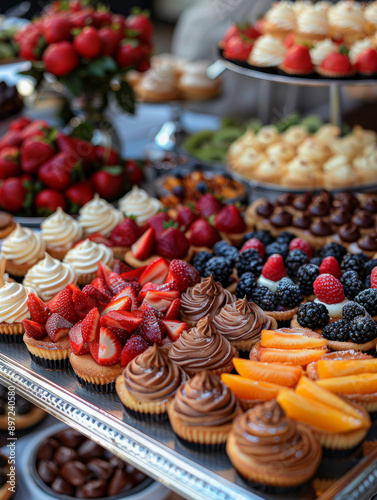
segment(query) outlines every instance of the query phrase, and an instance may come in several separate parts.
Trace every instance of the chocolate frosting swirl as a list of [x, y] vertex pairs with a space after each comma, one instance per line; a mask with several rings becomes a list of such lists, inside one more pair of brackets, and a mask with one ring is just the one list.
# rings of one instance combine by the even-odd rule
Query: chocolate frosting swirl
[[155, 344], [132, 360], [126, 367], [123, 373], [128, 391], [136, 398], [141, 401], [149, 402], [154, 401], [165, 402], [171, 399], [180, 385], [188, 379], [187, 375], [182, 368], [169, 359], [166, 352]]
[[188, 331], [184, 331], [178, 339], [172, 346], [169, 351], [169, 355], [170, 359], [189, 372], [199, 371], [205, 369], [212, 371], [220, 369], [230, 364], [236, 352], [235, 348], [221, 335], [217, 333], [209, 315], [200, 320], [195, 328]]
[[358, 245], [361, 250], [368, 251], [377, 251], [377, 232], [373, 232], [373, 233], [368, 234], [363, 237], [358, 241]]
[[260, 466], [266, 465], [273, 468], [275, 474], [286, 475], [309, 474], [313, 467], [313, 463], [318, 462], [318, 455], [321, 454], [321, 447], [308, 427], [298, 424], [286, 417], [283, 410], [276, 401], [271, 401], [250, 409], [235, 420], [232, 431], [235, 437], [236, 444], [240, 451], [251, 458]]
[[352, 223], [348, 223], [340, 228], [338, 233], [341, 240], [349, 243], [352, 242], [357, 241], [360, 236], [360, 232], [356, 224]]
[[185, 292], [181, 294], [181, 305], [180, 316], [181, 320], [190, 324], [195, 323], [205, 316], [210, 314], [211, 320], [215, 316], [219, 309], [225, 305], [234, 302], [236, 299], [229, 291], [223, 288], [219, 282], [216, 283], [211, 274], [211, 276], [205, 279], [201, 282], [190, 288]]
[[239, 407], [237, 399], [233, 393], [221, 380], [218, 376], [211, 374], [207, 371], [203, 370], [194, 377], [179, 388], [173, 401], [174, 409], [182, 420], [187, 424], [192, 425], [209, 426], [230, 424], [239, 412]]
[[224, 336], [229, 342], [248, 340], [258, 337], [263, 329], [269, 329], [271, 325], [271, 318], [267, 316], [259, 306], [253, 303], [249, 303], [246, 297], [223, 307], [213, 320], [213, 324], [217, 332]]

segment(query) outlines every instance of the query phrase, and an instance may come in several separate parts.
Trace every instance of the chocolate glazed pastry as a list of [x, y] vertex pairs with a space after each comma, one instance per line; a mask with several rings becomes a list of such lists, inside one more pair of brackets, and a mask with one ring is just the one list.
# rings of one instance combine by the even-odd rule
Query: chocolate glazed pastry
[[117, 393], [127, 411], [131, 411], [134, 416], [143, 419], [150, 417], [149, 420], [165, 420], [168, 404], [172, 399], [176, 391], [180, 385], [188, 380], [188, 377], [182, 368], [168, 358], [168, 354], [155, 344], [135, 358], [127, 365], [122, 374], [118, 378], [116, 384]]
[[231, 461], [240, 474], [249, 480], [275, 487], [293, 487], [305, 483], [315, 474], [322, 457], [321, 447], [308, 427], [285, 417], [284, 412], [275, 400], [246, 411], [235, 420], [227, 441], [226, 450]]
[[175, 433], [187, 444], [196, 444], [195, 449], [210, 450], [224, 445], [232, 425], [233, 419], [241, 413], [238, 401], [233, 392], [223, 383], [219, 377], [204, 370], [199, 373], [193, 378], [178, 388], [177, 392], [169, 407], [169, 419]]

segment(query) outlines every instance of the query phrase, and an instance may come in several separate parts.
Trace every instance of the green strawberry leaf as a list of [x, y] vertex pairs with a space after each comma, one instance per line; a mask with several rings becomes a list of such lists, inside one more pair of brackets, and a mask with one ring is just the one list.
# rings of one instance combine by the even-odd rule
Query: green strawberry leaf
[[208, 218], [208, 222], [211, 226], [215, 226], [215, 216], [216, 218], [215, 214], [213, 214]]
[[85, 120], [80, 123], [72, 130], [71, 137], [84, 140], [90, 142], [93, 137], [94, 132], [94, 128], [93, 127], [89, 122]]
[[82, 80], [79, 75], [76, 71], [74, 71], [67, 75], [62, 77], [59, 77], [59, 81], [64, 85], [65, 85], [70, 92], [75, 96], [79, 96], [82, 90]]
[[102, 168], [102, 170], [111, 174], [112, 175], [116, 176], [120, 175], [123, 171], [123, 168], [120, 166], [106, 166]]
[[31, 189], [27, 193], [23, 203], [23, 206], [26, 210], [31, 209], [34, 199], [34, 195]]
[[172, 227], [176, 229], [178, 228], [178, 223], [175, 222], [171, 220], [169, 221], [163, 221], [162, 224], [164, 229], [168, 229]]
[[46, 137], [46, 141], [50, 143], [54, 142], [56, 140], [58, 133], [58, 128], [56, 127], [52, 127], [54, 128], [51, 128]]
[[125, 81], [121, 81], [118, 88], [114, 92], [117, 101], [120, 107], [125, 111], [130, 114], [135, 114], [136, 102], [135, 95], [130, 85]]

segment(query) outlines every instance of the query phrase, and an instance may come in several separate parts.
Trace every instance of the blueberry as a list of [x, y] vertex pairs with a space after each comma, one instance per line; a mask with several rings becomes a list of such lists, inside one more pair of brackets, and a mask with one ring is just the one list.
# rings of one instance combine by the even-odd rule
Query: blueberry
[[207, 191], [207, 186], [206, 182], [202, 181], [201, 181], [197, 183], [196, 188], [201, 194], [205, 194]]
[[174, 195], [180, 198], [183, 198], [184, 196], [184, 190], [183, 186], [179, 185], [177, 186], [175, 186], [172, 191]]

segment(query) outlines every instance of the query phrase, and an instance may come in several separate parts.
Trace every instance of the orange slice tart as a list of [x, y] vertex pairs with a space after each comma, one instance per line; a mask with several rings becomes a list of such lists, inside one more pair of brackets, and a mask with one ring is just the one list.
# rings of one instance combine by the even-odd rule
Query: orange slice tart
[[322, 388], [317, 384], [303, 376], [295, 391], [286, 388], [280, 391], [277, 397], [278, 402], [286, 413], [287, 417], [297, 420], [311, 426], [316, 437], [325, 448], [336, 449], [349, 449], [359, 444], [365, 437], [371, 425], [368, 413], [360, 406], [342, 399], [338, 396]]
[[267, 363], [239, 358], [234, 358], [233, 363], [238, 374], [246, 378], [254, 380], [267, 382], [288, 387], [292, 387], [296, 385], [303, 373], [302, 366], [293, 366], [276, 363]]
[[326, 346], [327, 340], [322, 338], [318, 338], [292, 333], [284, 333], [279, 331], [263, 330], [261, 334], [261, 346], [268, 348], [291, 349], [302, 349], [321, 348]]
[[268, 382], [254, 380], [237, 375], [223, 373], [221, 376], [222, 381], [230, 388], [240, 401], [242, 408], [247, 409], [253, 407], [257, 404], [275, 399], [280, 391], [284, 386], [279, 385]]
[[318, 380], [318, 385], [334, 393], [344, 396], [351, 401], [364, 407], [367, 411], [372, 412], [377, 411], [377, 373], [358, 373], [360, 374], [328, 378]]
[[320, 379], [339, 377], [371, 373], [377, 373], [377, 359], [367, 359], [353, 360], [349, 359], [347, 360], [320, 360], [317, 364], [317, 372]]

